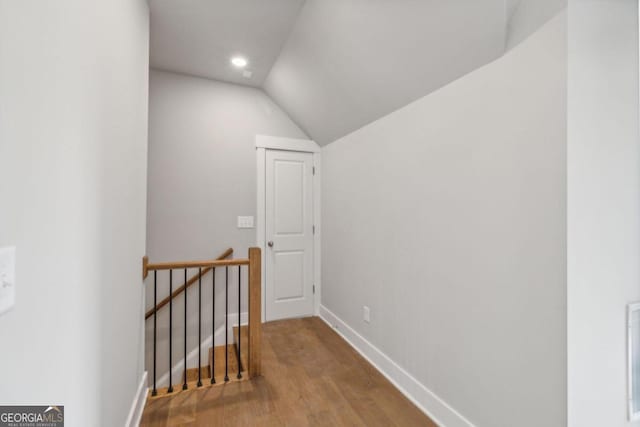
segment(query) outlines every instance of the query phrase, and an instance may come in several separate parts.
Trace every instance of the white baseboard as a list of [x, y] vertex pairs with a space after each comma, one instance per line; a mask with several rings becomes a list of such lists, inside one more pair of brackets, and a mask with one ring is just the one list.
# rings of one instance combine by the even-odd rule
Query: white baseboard
[[125, 425], [127, 427], [138, 427], [140, 424], [146, 400], [147, 392], [147, 372], [145, 371], [142, 376], [128, 416]]
[[412, 376], [386, 355], [354, 330], [328, 309], [320, 305], [320, 317], [380, 372], [413, 403], [441, 427], [475, 427], [472, 423]]
[[[182, 383], [182, 376], [184, 368], [184, 357], [177, 359], [172, 368], [172, 380], [174, 385]], [[228, 331], [227, 329], [228, 345], [234, 344], [233, 327], [238, 326], [238, 314], [228, 314]], [[210, 335], [201, 342], [201, 362], [203, 366], [208, 365], [208, 352], [210, 347], [212, 347], [212, 337]], [[216, 329], [213, 340], [214, 344], [213, 347], [225, 345], [225, 324]], [[187, 364], [188, 368], [198, 367], [198, 350], [197, 346], [187, 354]], [[169, 375], [168, 370], [161, 373], [156, 383], [156, 387], [169, 387]], [[248, 325], [248, 312], [242, 312], [240, 315], [240, 325]]]

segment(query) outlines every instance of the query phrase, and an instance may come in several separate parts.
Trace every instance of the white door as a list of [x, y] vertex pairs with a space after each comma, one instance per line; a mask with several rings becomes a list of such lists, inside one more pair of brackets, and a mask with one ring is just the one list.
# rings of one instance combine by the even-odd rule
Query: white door
[[265, 200], [266, 208], [265, 228], [266, 274], [266, 320], [272, 320], [313, 315], [314, 306], [313, 271], [313, 155], [309, 153], [286, 151], [267, 150], [265, 170], [266, 176]]

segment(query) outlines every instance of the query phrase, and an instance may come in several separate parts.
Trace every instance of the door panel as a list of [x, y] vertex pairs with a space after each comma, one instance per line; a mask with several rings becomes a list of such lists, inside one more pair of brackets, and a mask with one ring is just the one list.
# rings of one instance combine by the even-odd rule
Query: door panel
[[278, 252], [274, 254], [274, 282], [275, 290], [274, 301], [279, 302], [287, 300], [304, 298], [304, 252], [299, 251], [293, 252]]
[[312, 170], [313, 158], [311, 153], [269, 150], [266, 153], [266, 216], [265, 220], [266, 230], [266, 319], [271, 320], [312, 315], [314, 306], [313, 283], [313, 178]]
[[275, 178], [275, 190], [274, 194], [275, 200], [274, 206], [275, 210], [274, 218], [275, 224], [275, 230], [276, 235], [295, 234], [301, 235], [304, 234], [304, 167], [304, 163], [278, 160], [275, 160], [274, 168]]

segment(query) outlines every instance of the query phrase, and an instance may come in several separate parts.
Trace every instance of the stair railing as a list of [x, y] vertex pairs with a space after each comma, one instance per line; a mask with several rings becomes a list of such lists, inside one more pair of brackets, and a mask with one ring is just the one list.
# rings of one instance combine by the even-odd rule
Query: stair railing
[[[170, 300], [177, 297], [195, 283], [211, 271], [212, 271], [212, 267], [208, 267], [203, 269], [194, 275], [181, 286], [174, 291], [170, 296], [168, 296], [161, 301], [153, 308], [147, 311], [145, 315], [145, 320], [154, 315], [159, 310], [168, 304]], [[216, 260], [223, 260], [233, 255], [233, 248], [229, 248], [223, 252]], [[148, 257], [143, 257], [143, 278], [145, 278], [149, 270], [145, 270], [145, 262], [148, 266]]]
[[[261, 374], [261, 248], [249, 248], [247, 259], [224, 259], [232, 253], [231, 248], [221, 255], [222, 259], [199, 261], [149, 263], [147, 256], [143, 257], [143, 278], [147, 277], [149, 272], [153, 272], [154, 300], [154, 308], [147, 313], [146, 318], [153, 316], [153, 383], [152, 396], [158, 395], [157, 384], [157, 311], [167, 303], [169, 307], [169, 386], [166, 393], [173, 393], [172, 371], [173, 331], [173, 299], [184, 291], [184, 377], [182, 389], [187, 391], [187, 318], [188, 308], [186, 288], [198, 281], [198, 378], [197, 387], [202, 387], [202, 367], [201, 363], [202, 327], [202, 278], [207, 272], [212, 271], [212, 336], [215, 329], [215, 268], [224, 268], [225, 274], [225, 368], [224, 383], [229, 382], [229, 347], [228, 338], [229, 268], [238, 267], [238, 323], [241, 316], [241, 285], [242, 269], [245, 265], [248, 275], [248, 329], [247, 370], [249, 379], [262, 375]], [[161, 303], [157, 303], [158, 271], [169, 271], [169, 297], [165, 298]], [[241, 365], [242, 343], [240, 326], [236, 349], [237, 355], [237, 380], [242, 380]], [[184, 270], [184, 285], [173, 292], [173, 270]], [[215, 353], [210, 368], [211, 384], [215, 384]], [[198, 269], [198, 273], [190, 279], [187, 279], [187, 269]]]

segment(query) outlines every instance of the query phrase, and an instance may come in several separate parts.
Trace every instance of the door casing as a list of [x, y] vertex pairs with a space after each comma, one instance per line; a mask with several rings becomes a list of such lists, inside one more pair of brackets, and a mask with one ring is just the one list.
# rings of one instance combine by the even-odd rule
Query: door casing
[[265, 245], [266, 239], [266, 179], [266, 150], [295, 151], [313, 154], [313, 165], [315, 172], [313, 176], [313, 221], [315, 228], [315, 232], [313, 236], [313, 280], [315, 288], [314, 299], [314, 315], [319, 316], [322, 289], [321, 284], [321, 209], [320, 205], [321, 197], [321, 147], [312, 140], [256, 135], [256, 150], [257, 192], [256, 241], [256, 246], [261, 247], [262, 257], [262, 321], [266, 322], [266, 249]]

